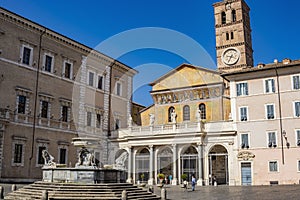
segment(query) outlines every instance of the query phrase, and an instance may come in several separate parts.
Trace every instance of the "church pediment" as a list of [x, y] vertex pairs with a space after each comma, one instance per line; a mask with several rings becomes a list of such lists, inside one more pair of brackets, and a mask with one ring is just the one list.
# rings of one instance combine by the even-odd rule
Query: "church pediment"
[[191, 87], [209, 85], [222, 82], [222, 78], [220, 76], [218, 72], [208, 69], [200, 67], [187, 64], [183, 64], [156, 80], [153, 83], [149, 84], [153, 86], [153, 90], [151, 91], [158, 91], [170, 89], [175, 89]]

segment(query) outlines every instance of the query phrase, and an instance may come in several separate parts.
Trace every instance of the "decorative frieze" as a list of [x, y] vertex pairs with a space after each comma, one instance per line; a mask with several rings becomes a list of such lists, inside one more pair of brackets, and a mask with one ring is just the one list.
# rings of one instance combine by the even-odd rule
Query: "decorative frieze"
[[155, 102], [155, 104], [163, 104], [174, 103], [178, 103], [186, 101], [193, 101], [198, 100], [215, 98], [221, 96], [222, 96], [222, 92], [221, 87], [214, 87], [212, 88], [207, 88], [190, 90], [178, 91], [169, 91], [164, 93], [154, 94], [152, 95]]

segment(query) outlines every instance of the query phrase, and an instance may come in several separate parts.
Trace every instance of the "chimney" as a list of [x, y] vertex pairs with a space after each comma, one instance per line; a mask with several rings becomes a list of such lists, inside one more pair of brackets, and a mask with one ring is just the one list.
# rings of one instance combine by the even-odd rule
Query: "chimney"
[[291, 63], [291, 59], [287, 58], [283, 59], [283, 64], [286, 64], [284, 65], [289, 64]]

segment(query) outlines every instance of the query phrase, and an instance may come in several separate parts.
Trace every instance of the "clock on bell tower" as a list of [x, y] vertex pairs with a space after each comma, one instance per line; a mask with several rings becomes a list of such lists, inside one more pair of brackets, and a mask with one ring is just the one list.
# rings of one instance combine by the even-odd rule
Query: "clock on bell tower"
[[218, 70], [221, 72], [232, 72], [232, 71], [247, 67], [253, 67], [253, 55], [251, 34], [250, 19], [249, 13], [250, 9], [244, 0], [224, 0], [214, 4], [215, 22], [216, 40], [217, 62]]

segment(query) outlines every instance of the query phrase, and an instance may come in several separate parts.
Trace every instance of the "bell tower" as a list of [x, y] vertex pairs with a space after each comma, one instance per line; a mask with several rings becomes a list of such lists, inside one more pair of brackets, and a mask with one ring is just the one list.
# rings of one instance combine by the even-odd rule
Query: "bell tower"
[[251, 34], [250, 19], [249, 13], [250, 9], [244, 0], [224, 0], [214, 4], [215, 23], [216, 39], [217, 62], [218, 70], [221, 72], [231, 72], [235, 70], [239, 70], [246, 67], [253, 67], [253, 55]]

